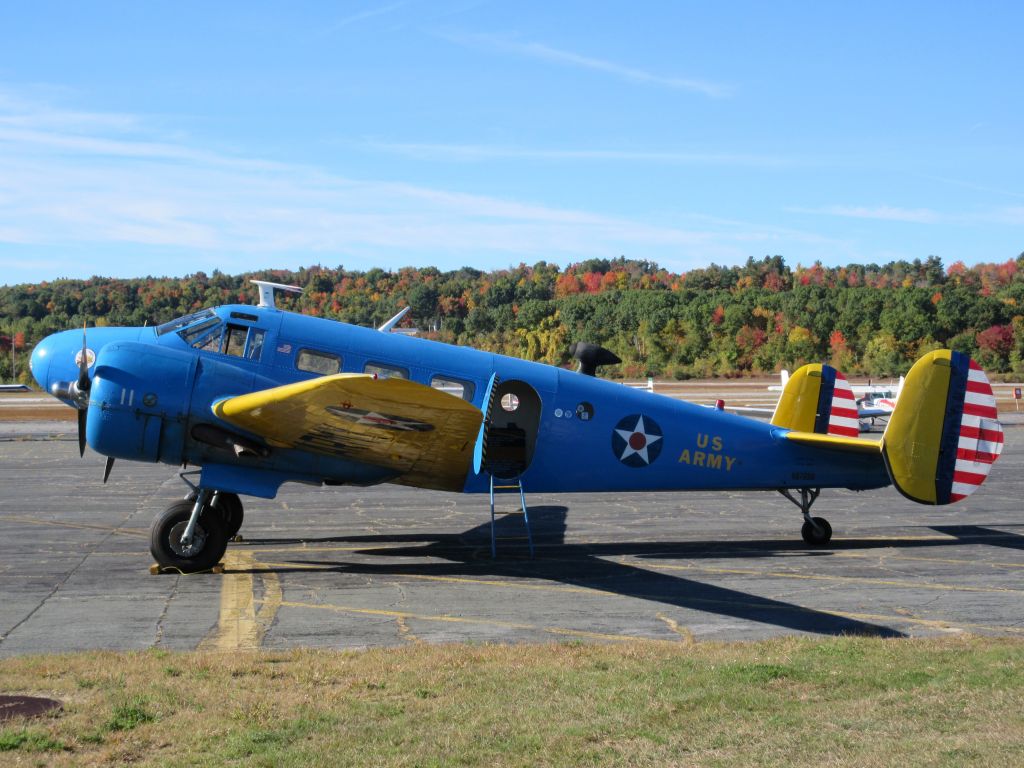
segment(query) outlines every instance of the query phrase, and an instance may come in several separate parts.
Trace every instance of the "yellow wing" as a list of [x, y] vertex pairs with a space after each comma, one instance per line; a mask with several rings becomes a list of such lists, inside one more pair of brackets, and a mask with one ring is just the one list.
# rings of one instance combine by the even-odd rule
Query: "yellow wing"
[[483, 417], [480, 410], [462, 399], [427, 386], [398, 378], [379, 379], [368, 374], [337, 374], [225, 399], [212, 405], [215, 416], [264, 437], [272, 445], [343, 457], [392, 469], [400, 474], [393, 482], [440, 490], [462, 490], [471, 462], [474, 441]]

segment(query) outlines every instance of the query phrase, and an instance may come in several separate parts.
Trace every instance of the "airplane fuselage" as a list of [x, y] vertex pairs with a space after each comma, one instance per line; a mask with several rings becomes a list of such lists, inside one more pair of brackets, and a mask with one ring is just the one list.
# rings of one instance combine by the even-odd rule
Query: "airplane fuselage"
[[[261, 307], [230, 305], [199, 313], [192, 321], [149, 328], [89, 328], [88, 347], [95, 352], [87, 434], [90, 446], [110, 457], [203, 467], [203, 486], [270, 498], [284, 481], [363, 485], [404, 480], [349, 453], [313, 452], [272, 445], [215, 417], [210, 407], [225, 398], [339, 372], [396, 376], [443, 390], [485, 411], [488, 424], [517, 445], [513, 472], [531, 492], [573, 492], [832, 487], [867, 489], [890, 484], [880, 457], [811, 448], [785, 439], [779, 427], [556, 367], [462, 347]], [[32, 371], [45, 389], [76, 378], [83, 334], [69, 330], [42, 341], [33, 354]], [[487, 492], [490, 478], [469, 465], [461, 491]]]

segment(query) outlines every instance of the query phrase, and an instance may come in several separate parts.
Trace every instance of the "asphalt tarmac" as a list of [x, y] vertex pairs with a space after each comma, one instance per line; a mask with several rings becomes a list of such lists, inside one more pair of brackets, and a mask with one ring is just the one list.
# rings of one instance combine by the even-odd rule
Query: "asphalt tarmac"
[[[907, 501], [891, 488], [865, 493], [825, 490], [813, 511], [831, 521], [836, 535], [828, 549], [809, 550], [800, 539], [800, 511], [776, 493], [722, 493], [527, 495], [538, 553], [529, 558], [521, 515], [501, 516], [497, 560], [490, 557], [487, 499], [388, 486], [365, 489], [289, 487], [274, 501], [247, 499], [243, 541], [229, 545], [224, 574], [151, 575], [148, 536], [151, 519], [186, 490], [172, 467], [118, 462], [106, 487], [101, 483], [103, 458], [90, 452], [80, 460], [69, 423], [0, 424], [0, 656], [95, 649], [359, 648], [421, 642], [618, 641], [644, 637], [679, 643], [743, 640], [790, 634], [916, 636], [962, 633], [1024, 635], [1024, 427], [1008, 424], [1006, 449], [987, 483], [968, 500], [948, 507], [926, 507]], [[515, 511], [518, 498], [504, 496], [498, 509]]]

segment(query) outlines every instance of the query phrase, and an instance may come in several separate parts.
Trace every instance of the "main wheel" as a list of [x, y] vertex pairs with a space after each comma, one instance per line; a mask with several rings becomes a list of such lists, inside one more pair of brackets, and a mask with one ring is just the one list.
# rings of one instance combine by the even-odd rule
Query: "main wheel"
[[182, 547], [181, 540], [191, 515], [193, 502], [183, 500], [171, 505], [154, 520], [151, 529], [151, 553], [159, 566], [176, 569], [183, 573], [194, 573], [208, 570], [218, 563], [226, 551], [227, 539], [224, 522], [220, 514], [214, 513], [208, 508], [203, 510], [194, 529], [192, 543], [187, 547]]
[[226, 536], [229, 541], [238, 533], [243, 522], [244, 514], [242, 501], [236, 493], [218, 492], [217, 497], [217, 502], [214, 509], [221, 513], [224, 523]]
[[805, 520], [801, 530], [802, 537], [806, 543], [812, 546], [822, 546], [826, 544], [830, 541], [832, 534], [832, 530], [830, 525], [826, 519], [819, 517], [812, 517], [815, 526]]

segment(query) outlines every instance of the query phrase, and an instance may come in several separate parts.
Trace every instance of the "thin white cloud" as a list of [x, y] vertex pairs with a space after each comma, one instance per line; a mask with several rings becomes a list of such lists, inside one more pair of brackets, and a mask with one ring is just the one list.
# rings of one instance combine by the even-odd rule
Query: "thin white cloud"
[[333, 32], [350, 25], [378, 16], [387, 14], [406, 6], [409, 4], [408, 0], [403, 0], [400, 2], [396, 2], [383, 6], [371, 8], [350, 15], [342, 18], [328, 25], [322, 32], [322, 34]]
[[983, 215], [980, 220], [994, 223], [1005, 224], [1015, 226], [1024, 226], [1024, 206], [1012, 206], [999, 208], [989, 213]]
[[781, 156], [718, 152], [645, 151], [610, 149], [549, 149], [494, 145], [385, 142], [371, 141], [360, 145], [372, 150], [399, 154], [423, 160], [469, 162], [493, 160], [586, 161], [611, 161], [648, 162], [698, 166], [728, 166], [762, 168], [777, 168], [788, 167], [794, 164], [793, 159]]
[[629, 66], [552, 47], [542, 43], [516, 41], [492, 35], [457, 33], [440, 33], [443, 38], [458, 44], [552, 62], [577, 68], [605, 73], [625, 81], [697, 93], [714, 98], [724, 98], [730, 96], [733, 90], [731, 86], [700, 79], [660, 75], [640, 68]]
[[[431, 263], [444, 267], [498, 260], [572, 260], [598, 255], [638, 254], [675, 263], [737, 262], [780, 238], [779, 230], [758, 227], [726, 226], [664, 214], [655, 222], [412, 184], [352, 178], [313, 167], [218, 153], [180, 141], [166, 140], [167, 131], [132, 116], [70, 112], [8, 98], [0, 102], [0, 248], [59, 253], [131, 249], [135, 274], [180, 271], [167, 265], [168, 248], [188, 263], [216, 252], [219, 266], [241, 254], [267, 262], [307, 263], [316, 254], [329, 253], [348, 264]], [[112, 273], [113, 267], [91, 262], [81, 268]]]
[[921, 175], [924, 179], [973, 190], [1011, 197], [1018, 198], [1024, 198], [1024, 192], [1000, 188], [996, 188], [991, 186], [978, 184], [973, 182], [937, 176], [927, 175]]
[[884, 205], [872, 207], [843, 205], [834, 205], [815, 208], [789, 207], [787, 211], [797, 213], [864, 219], [926, 224], [939, 222], [942, 218], [939, 213], [927, 208], [903, 208]]

